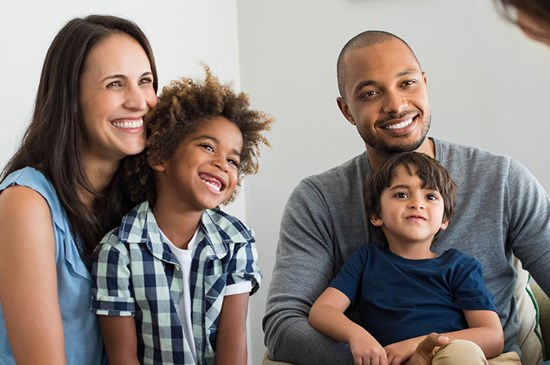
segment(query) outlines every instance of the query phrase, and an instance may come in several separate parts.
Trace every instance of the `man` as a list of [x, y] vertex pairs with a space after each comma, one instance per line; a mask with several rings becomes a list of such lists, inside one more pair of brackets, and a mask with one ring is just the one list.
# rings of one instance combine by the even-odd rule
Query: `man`
[[[492, 292], [505, 332], [505, 351], [519, 351], [517, 314], [514, 296], [516, 273], [511, 261], [513, 255], [517, 256], [546, 293], [550, 293], [550, 273], [547, 269], [550, 261], [550, 199], [528, 170], [511, 158], [492, 154], [472, 147], [462, 146], [427, 137], [431, 121], [431, 113], [428, 101], [426, 76], [410, 47], [401, 39], [389, 33], [377, 31], [367, 31], [356, 36], [345, 45], [339, 57], [337, 67], [340, 96], [336, 101], [344, 117], [356, 127], [366, 146], [366, 152], [343, 164], [318, 175], [306, 178], [298, 185], [290, 197], [283, 215], [276, 261], [268, 297], [264, 321], [265, 339], [271, 359], [299, 364], [353, 364], [349, 345], [328, 339], [309, 326], [307, 317], [312, 304], [325, 288], [348, 256], [359, 246], [376, 240], [374, 228], [367, 223], [361, 197], [364, 177], [392, 153], [415, 150], [436, 158], [450, 171], [458, 186], [457, 211], [452, 223], [441, 235], [433, 249], [439, 253], [453, 247], [473, 256], [481, 262], [488, 289]], [[424, 349], [430, 345], [425, 342], [419, 348]]]

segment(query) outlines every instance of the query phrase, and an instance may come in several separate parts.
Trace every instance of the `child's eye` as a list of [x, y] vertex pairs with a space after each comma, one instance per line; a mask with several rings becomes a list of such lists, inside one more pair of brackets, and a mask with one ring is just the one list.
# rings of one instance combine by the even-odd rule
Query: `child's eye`
[[240, 163], [238, 160], [232, 159], [228, 159], [229, 164], [233, 165], [237, 168], [239, 167]]
[[202, 144], [199, 146], [206, 150], [210, 152], [214, 152], [214, 149], [212, 145], [208, 144]]
[[438, 196], [435, 194], [429, 194], [425, 197], [429, 200], [432, 201], [438, 200]]
[[394, 197], [399, 199], [403, 199], [408, 197], [408, 194], [404, 192], [398, 192], [394, 194]]

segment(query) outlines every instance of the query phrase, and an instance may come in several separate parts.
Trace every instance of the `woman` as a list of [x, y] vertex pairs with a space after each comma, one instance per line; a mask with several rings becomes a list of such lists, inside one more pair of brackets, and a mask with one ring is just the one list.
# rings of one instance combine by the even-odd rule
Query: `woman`
[[92, 252], [105, 232], [117, 225], [123, 215], [131, 208], [122, 184], [121, 167], [124, 157], [142, 152], [145, 144], [143, 116], [156, 105], [157, 77], [155, 63], [149, 42], [138, 26], [127, 20], [110, 16], [94, 15], [70, 20], [60, 31], [52, 42], [44, 62], [32, 119], [20, 147], [4, 169], [0, 186], [0, 313], [0, 364], [53, 364], [96, 365], [106, 362], [96, 316], [91, 313], [91, 276], [89, 271]]
[[518, 25], [528, 37], [550, 46], [550, 2], [547, 0], [494, 0], [500, 5], [500, 9], [507, 18]]

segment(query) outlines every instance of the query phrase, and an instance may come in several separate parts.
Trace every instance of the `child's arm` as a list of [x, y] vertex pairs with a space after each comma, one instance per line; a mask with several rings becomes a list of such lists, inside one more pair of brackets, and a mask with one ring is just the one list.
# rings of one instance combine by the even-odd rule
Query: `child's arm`
[[451, 339], [465, 339], [474, 342], [479, 345], [485, 354], [486, 358], [491, 358], [499, 355], [502, 353], [504, 346], [504, 336], [502, 326], [499, 318], [496, 312], [489, 310], [463, 310], [469, 327], [470, 328], [445, 334]]
[[[439, 334], [447, 337], [451, 340], [456, 339], [462, 339], [469, 340], [479, 345], [485, 354], [486, 358], [490, 358], [501, 354], [504, 346], [504, 340], [502, 327], [498, 316], [494, 311], [488, 310], [465, 310], [464, 312], [469, 328], [462, 330]], [[418, 345], [425, 340], [427, 336], [421, 336], [391, 344], [385, 347], [389, 361], [393, 360], [402, 361], [409, 358], [416, 350]]]
[[100, 315], [99, 320], [110, 365], [139, 365], [137, 354], [137, 336], [134, 317], [128, 316], [108, 316]]
[[312, 326], [319, 331], [338, 341], [346, 342], [350, 345], [355, 364], [370, 363], [374, 363], [382, 365], [387, 365], [387, 357], [384, 348], [363, 328], [346, 317], [344, 311], [350, 306], [350, 301], [348, 297], [340, 291], [334, 288], [328, 287], [315, 302], [312, 307], [309, 314], [309, 321]]
[[216, 365], [247, 365], [247, 346], [246, 323], [248, 304], [250, 292], [240, 294], [228, 295], [224, 297], [216, 338]]

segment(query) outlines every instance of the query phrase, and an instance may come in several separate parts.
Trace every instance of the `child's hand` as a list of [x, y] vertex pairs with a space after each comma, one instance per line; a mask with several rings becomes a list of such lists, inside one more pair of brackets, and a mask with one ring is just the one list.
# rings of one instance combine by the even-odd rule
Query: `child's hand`
[[372, 365], [388, 365], [387, 355], [385, 349], [366, 331], [360, 335], [351, 338], [349, 342], [351, 349], [355, 365], [369, 364]]

